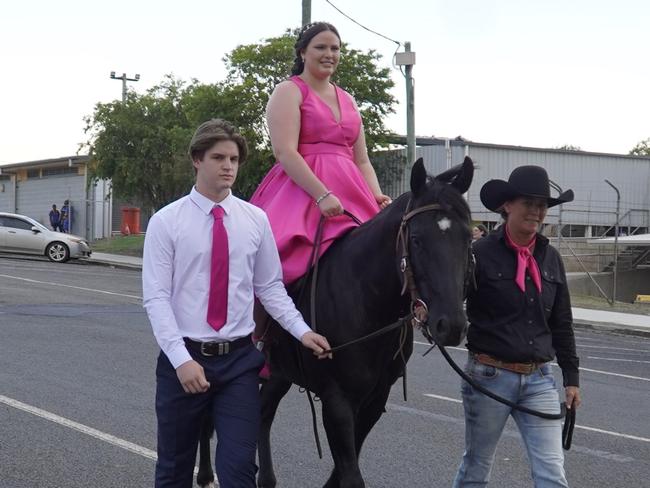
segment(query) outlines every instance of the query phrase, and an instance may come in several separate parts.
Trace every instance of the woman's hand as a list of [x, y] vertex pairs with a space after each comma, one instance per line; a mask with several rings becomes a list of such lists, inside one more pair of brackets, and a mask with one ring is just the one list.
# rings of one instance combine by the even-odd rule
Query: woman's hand
[[375, 195], [375, 198], [377, 202], [381, 209], [385, 209], [388, 205], [392, 203], [392, 199], [390, 197], [386, 195], [381, 194], [379, 195]]
[[321, 214], [327, 218], [337, 216], [343, 214], [344, 209], [340, 201], [334, 194], [330, 193], [317, 204], [321, 212]]

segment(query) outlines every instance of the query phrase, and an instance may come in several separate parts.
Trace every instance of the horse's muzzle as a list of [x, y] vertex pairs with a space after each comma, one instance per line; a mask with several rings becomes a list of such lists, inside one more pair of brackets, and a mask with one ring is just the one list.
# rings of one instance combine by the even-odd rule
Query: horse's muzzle
[[441, 316], [435, 323], [431, 323], [431, 319], [425, 326], [436, 343], [446, 346], [455, 346], [459, 345], [465, 336], [467, 328], [467, 322], [464, 314], [461, 314], [453, 320], [445, 315]]

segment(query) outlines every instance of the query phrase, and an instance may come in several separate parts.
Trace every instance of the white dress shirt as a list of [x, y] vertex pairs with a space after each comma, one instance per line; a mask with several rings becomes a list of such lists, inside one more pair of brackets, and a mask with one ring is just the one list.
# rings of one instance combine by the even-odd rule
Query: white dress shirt
[[218, 204], [225, 210], [224, 225], [228, 234], [229, 256], [228, 305], [226, 324], [217, 332], [207, 322], [207, 315], [210, 281], [213, 218], [211, 211], [216, 204], [193, 188], [190, 194], [168, 205], [153, 215], [148, 224], [145, 238], [142, 276], [143, 284], [143, 301], [157, 342], [175, 368], [192, 359], [183, 341], [183, 336], [199, 341], [232, 341], [252, 333], [254, 329], [253, 311], [254, 295], [258, 297], [268, 312], [281, 326], [298, 339], [310, 329], [287, 294], [282, 281], [282, 272], [278, 252], [267, 216], [262, 210], [230, 194]]

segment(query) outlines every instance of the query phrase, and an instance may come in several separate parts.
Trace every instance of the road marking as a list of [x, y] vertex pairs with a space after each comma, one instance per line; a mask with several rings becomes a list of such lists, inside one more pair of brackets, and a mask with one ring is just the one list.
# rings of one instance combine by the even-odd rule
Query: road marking
[[[596, 428], [579, 425], [576, 424], [575, 427], [581, 429], [589, 431], [596, 432], [623, 438], [645, 442], [650, 442], [650, 438], [647, 438], [636, 436], [615, 432]], [[448, 397], [431, 394], [424, 394], [424, 396], [443, 400], [456, 403], [462, 403], [462, 401], [460, 400]]]
[[451, 402], [462, 404], [462, 401], [457, 399], [452, 398], [438, 395], [430, 394], [424, 394], [424, 396], [428, 396], [427, 397], [439, 399]]
[[[611, 372], [580, 367], [579, 370], [594, 373], [613, 376], [643, 381], [649, 381], [650, 383], [650, 378], [641, 377], [616, 373]], [[456, 347], [448, 347], [445, 349], [449, 349], [462, 351], [466, 351], [466, 348]], [[426, 346], [430, 346], [429, 344], [424, 342], [414, 341], [417, 344], [425, 345]], [[552, 362], [551, 365], [557, 367], [559, 367], [558, 363]]]
[[[67, 427], [95, 438], [107, 443], [152, 460], [157, 462], [157, 453], [154, 451], [134, 443], [103, 432], [93, 428], [47, 411], [24, 403], [2, 395], [0, 395], [0, 402], [15, 408], [34, 415], [57, 424]], [[215, 480], [212, 486], [215, 488], [219, 488], [219, 483]], [[198, 467], [194, 467], [194, 475], [198, 474]]]
[[633, 440], [644, 442], [650, 442], [650, 438], [646, 438], [625, 434], [595, 428], [584, 426], [579, 425], [575, 425], [575, 428], [601, 433], [614, 436], [621, 437]]
[[[621, 377], [629, 379], [633, 379], [642, 381], [646, 381], [650, 382], [650, 378], [639, 377], [635, 376], [622, 374], [592, 369], [581, 367], [580, 366], [579, 370], [606, 375]], [[557, 366], [554, 362], [553, 365]]]
[[0, 277], [3, 277], [27, 282], [32, 283], [40, 284], [51, 285], [58, 287], [63, 287], [92, 292], [124, 297], [137, 299], [142, 300], [141, 296], [132, 295], [101, 290], [58, 283], [49, 282], [36, 280], [8, 275], [0, 274]]
[[[390, 411], [394, 411], [425, 418], [453, 424], [460, 428], [464, 428], [465, 423], [463, 419], [441, 414], [390, 403], [387, 403], [386, 408]], [[635, 458], [614, 453], [607, 451], [592, 449], [574, 443], [571, 449], [575, 452], [579, 452], [594, 457], [622, 463], [631, 463], [637, 461]], [[515, 439], [521, 439], [519, 432], [506, 426], [503, 432], [503, 436], [509, 437]]]
[[650, 350], [644, 349], [623, 348], [617, 347], [603, 346], [583, 345], [579, 345], [579, 347], [585, 348], [602, 349], [613, 350], [611, 351], [617, 350], [626, 351], [643, 352], [647, 353], [650, 352]]
[[157, 459], [157, 452], [144, 447], [98, 430], [85, 425], [57, 415], [47, 411], [4, 396], [0, 394], [0, 402], [15, 408], [77, 431], [144, 457], [156, 461]]
[[650, 361], [640, 360], [627, 359], [617, 358], [608, 358], [591, 356], [587, 356], [588, 359], [594, 359], [607, 361], [611, 361], [628, 362], [643, 363], [647, 364], [650, 363]]

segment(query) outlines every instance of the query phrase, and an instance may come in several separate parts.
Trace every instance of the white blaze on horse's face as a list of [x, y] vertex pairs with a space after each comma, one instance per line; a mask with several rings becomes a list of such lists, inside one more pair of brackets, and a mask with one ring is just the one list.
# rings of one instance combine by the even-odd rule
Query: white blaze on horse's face
[[451, 227], [451, 220], [446, 217], [445, 217], [441, 219], [437, 222], [437, 223], [441, 231], [445, 232], [447, 230]]

